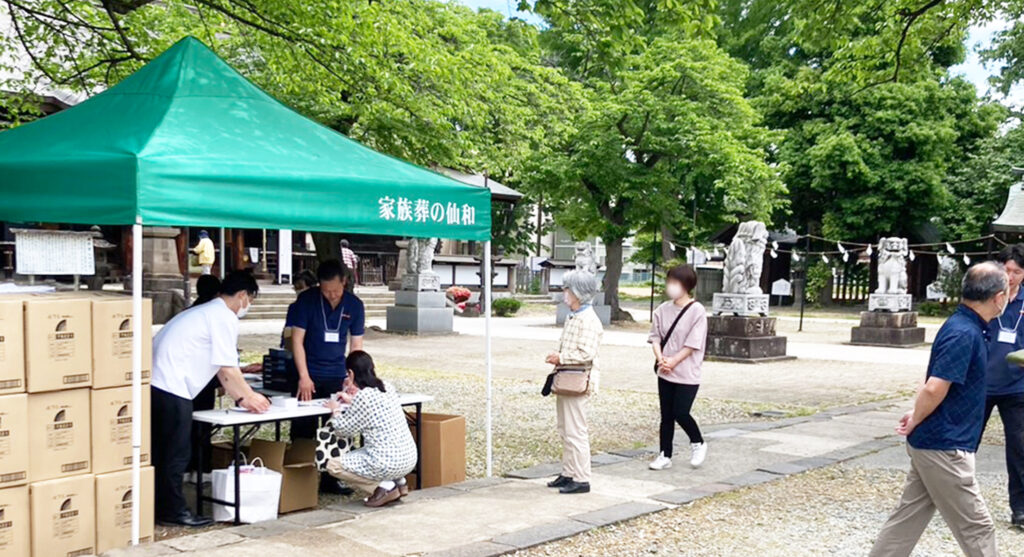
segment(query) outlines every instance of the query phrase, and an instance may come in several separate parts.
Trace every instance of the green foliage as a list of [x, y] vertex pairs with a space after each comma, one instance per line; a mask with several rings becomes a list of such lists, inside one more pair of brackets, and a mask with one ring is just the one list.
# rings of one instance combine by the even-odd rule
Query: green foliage
[[514, 315], [522, 307], [522, 303], [520, 300], [513, 298], [498, 298], [493, 300], [492, 307], [494, 314], [499, 317], [508, 317]]
[[948, 237], [959, 238], [977, 237], [989, 233], [988, 225], [1004, 209], [1010, 185], [1017, 179], [1010, 171], [1010, 167], [1024, 165], [1024, 127], [1016, 127], [1004, 133], [986, 139], [956, 164], [946, 184], [952, 200], [942, 215], [941, 223]]
[[918, 307], [918, 311], [922, 316], [937, 317], [948, 317], [956, 310], [956, 303], [948, 303], [942, 302], [928, 301], [926, 302], [922, 302]]
[[818, 261], [807, 268], [806, 277], [806, 290], [805, 295], [808, 302], [812, 304], [819, 304], [823, 302], [821, 295], [824, 289], [829, 285], [833, 275], [832, 267], [823, 261]]

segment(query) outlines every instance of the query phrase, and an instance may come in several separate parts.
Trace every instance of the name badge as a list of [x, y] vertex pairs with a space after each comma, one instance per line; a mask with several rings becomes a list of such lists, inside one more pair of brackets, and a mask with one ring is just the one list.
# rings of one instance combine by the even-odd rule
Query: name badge
[[324, 343], [340, 343], [340, 332], [324, 332]]
[[998, 342], [1003, 343], [1014, 344], [1017, 338], [1016, 331], [1012, 330], [1000, 330], [998, 336]]

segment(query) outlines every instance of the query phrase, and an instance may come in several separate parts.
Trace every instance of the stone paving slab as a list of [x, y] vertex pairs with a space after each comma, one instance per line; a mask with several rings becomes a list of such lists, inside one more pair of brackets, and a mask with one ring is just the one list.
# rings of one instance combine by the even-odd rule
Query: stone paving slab
[[591, 529], [590, 524], [569, 519], [559, 521], [541, 525], [496, 537], [492, 540], [496, 543], [522, 549], [565, 538], [584, 532]]
[[792, 475], [804, 472], [810, 469], [812, 467], [805, 465], [798, 464], [794, 461], [792, 462], [782, 462], [769, 465], [758, 468], [759, 471], [780, 475]]
[[625, 457], [628, 459], [632, 459], [656, 455], [658, 452], [658, 447], [644, 447], [646, 448], [634, 449], [613, 450], [609, 453]]
[[721, 439], [739, 436], [751, 432], [747, 430], [735, 428], [729, 428], [727, 429], [719, 430], [708, 433], [704, 433], [703, 436], [707, 439]]
[[355, 518], [355, 515], [351, 513], [328, 509], [317, 509], [304, 512], [285, 515], [280, 521], [292, 523], [300, 526], [309, 528], [316, 527], [328, 524], [341, 522]]
[[592, 466], [596, 467], [599, 466], [604, 466], [614, 464], [631, 460], [631, 458], [616, 454], [606, 453], [599, 453], [592, 456], [591, 460]]
[[180, 555], [181, 553], [177, 550], [160, 542], [154, 543], [144, 544], [132, 547], [113, 549], [103, 553], [103, 557], [163, 557], [169, 555]]
[[[674, 505], [684, 505], [705, 497], [711, 496], [711, 494], [693, 489], [679, 489], [655, 495], [651, 497], [652, 499]], [[727, 486], [731, 488], [734, 486]]]
[[730, 491], [736, 488], [735, 485], [722, 482], [715, 482], [701, 485], [691, 488], [695, 491], [710, 495]]
[[231, 533], [248, 538], [256, 539], [279, 535], [289, 532], [302, 529], [304, 527], [299, 524], [281, 519], [281, 520], [262, 522], [235, 527], [228, 530]]
[[448, 550], [426, 553], [422, 557], [492, 557], [500, 555], [516, 550], [517, 548], [512, 546], [500, 544], [488, 541], [484, 541], [453, 548]]
[[508, 473], [507, 472], [506, 477], [521, 479], [536, 479], [546, 477], [553, 477], [560, 473], [562, 468], [560, 463], [546, 463]]
[[814, 435], [802, 435], [791, 433], [785, 430], [752, 433], [744, 437], [775, 442], [760, 450], [790, 456], [803, 457], [818, 456], [855, 445], [856, 441], [842, 440]]
[[232, 533], [228, 530], [213, 530], [204, 533], [174, 538], [162, 541], [161, 543], [179, 551], [185, 552], [211, 548], [237, 543], [246, 539], [237, 534]]
[[757, 470], [724, 479], [721, 483], [728, 484], [738, 487], [746, 487], [774, 481], [782, 478], [785, 476], [758, 470]]
[[413, 490], [406, 496], [401, 499], [401, 504], [408, 504], [423, 500], [441, 499], [460, 495], [469, 490], [448, 487], [435, 487], [421, 490]]
[[[479, 478], [445, 486], [447, 488], [463, 491], [469, 491], [481, 488], [495, 486], [509, 481], [509, 479], [505, 477], [492, 476], [488, 478]], [[441, 488], [427, 488], [430, 489], [443, 489]]]
[[586, 513], [574, 515], [570, 515], [570, 519], [582, 522], [599, 527], [635, 518], [663, 510], [667, 507], [651, 503], [629, 502]]

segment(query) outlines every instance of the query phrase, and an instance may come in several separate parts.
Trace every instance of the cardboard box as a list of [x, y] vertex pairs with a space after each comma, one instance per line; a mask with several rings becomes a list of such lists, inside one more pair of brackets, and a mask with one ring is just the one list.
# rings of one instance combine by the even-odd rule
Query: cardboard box
[[[131, 469], [107, 474], [95, 475], [96, 553], [101, 554], [109, 550], [129, 546], [131, 542], [132, 486]], [[140, 471], [140, 543], [152, 542], [154, 533], [154, 471], [152, 467], [143, 467]]]
[[29, 476], [33, 482], [89, 473], [91, 469], [90, 389], [71, 390], [28, 395], [29, 437]]
[[[464, 481], [466, 476], [466, 433], [465, 418], [462, 416], [422, 413], [423, 429], [420, 458], [422, 477], [422, 488], [435, 487]], [[410, 486], [415, 487], [415, 473], [406, 476]], [[411, 426], [414, 438], [418, 435], [415, 425]]]
[[[132, 464], [132, 408], [131, 387], [119, 387], [108, 389], [91, 389], [92, 470], [93, 474], [102, 474], [130, 468]], [[143, 466], [150, 464], [151, 444], [151, 430], [150, 389], [145, 387], [142, 391], [142, 443], [140, 459]]]
[[89, 299], [40, 294], [25, 298], [24, 309], [25, 360], [27, 391], [33, 393], [91, 386], [92, 374], [91, 303]]
[[25, 391], [25, 378], [23, 302], [20, 298], [8, 297], [0, 297], [0, 394], [20, 393]]
[[0, 488], [5, 488], [22, 485], [28, 483], [29, 457], [28, 396], [24, 394], [0, 396]]
[[[92, 328], [93, 388], [106, 388], [130, 385], [132, 377], [132, 346], [133, 342], [132, 309], [132, 299], [126, 295], [108, 295], [92, 296]], [[149, 383], [152, 366], [152, 300], [144, 297], [143, 302], [142, 333], [142, 383]]]
[[29, 487], [25, 486], [0, 489], [0, 556], [7, 557], [31, 557], [30, 536], [30, 510]]
[[290, 446], [287, 442], [255, 439], [251, 442], [249, 452], [251, 461], [257, 458], [261, 458], [265, 466], [282, 474], [282, 483], [279, 507], [279, 512], [284, 513], [316, 507], [318, 502], [319, 478], [320, 474], [315, 464], [315, 456], [316, 444], [315, 440], [297, 439]]
[[32, 556], [75, 557], [95, 554], [95, 481], [91, 474], [32, 483], [30, 487], [31, 531]]
[[[221, 469], [230, 467], [234, 461], [233, 446], [230, 441], [220, 441], [212, 443], [211, 448], [212, 451], [210, 460], [212, 469]], [[249, 455], [249, 445], [244, 445], [239, 448], [247, 462]]]

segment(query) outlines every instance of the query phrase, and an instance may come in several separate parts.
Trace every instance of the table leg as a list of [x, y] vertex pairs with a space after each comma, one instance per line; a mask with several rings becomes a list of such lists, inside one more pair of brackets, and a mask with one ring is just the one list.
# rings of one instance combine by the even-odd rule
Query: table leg
[[199, 441], [197, 444], [197, 464], [196, 499], [196, 516], [203, 516], [202, 512], [203, 508], [203, 484], [202, 480], [203, 460], [203, 446], [205, 441], [201, 426], [200, 429]]
[[237, 525], [241, 524], [240, 519], [240, 477], [241, 455], [240, 439], [239, 430], [239, 426], [235, 425], [233, 429], [234, 470], [234, 505], [235, 513], [234, 524]]
[[422, 458], [421, 454], [423, 429], [422, 428], [422, 403], [415, 403], [416, 415], [416, 430], [417, 432], [416, 439], [417, 459], [415, 468], [416, 472], [416, 489], [418, 490], [422, 488], [422, 470], [421, 466]]
[[275, 422], [275, 441], [280, 441], [281, 439], [281, 421], [279, 420]]

